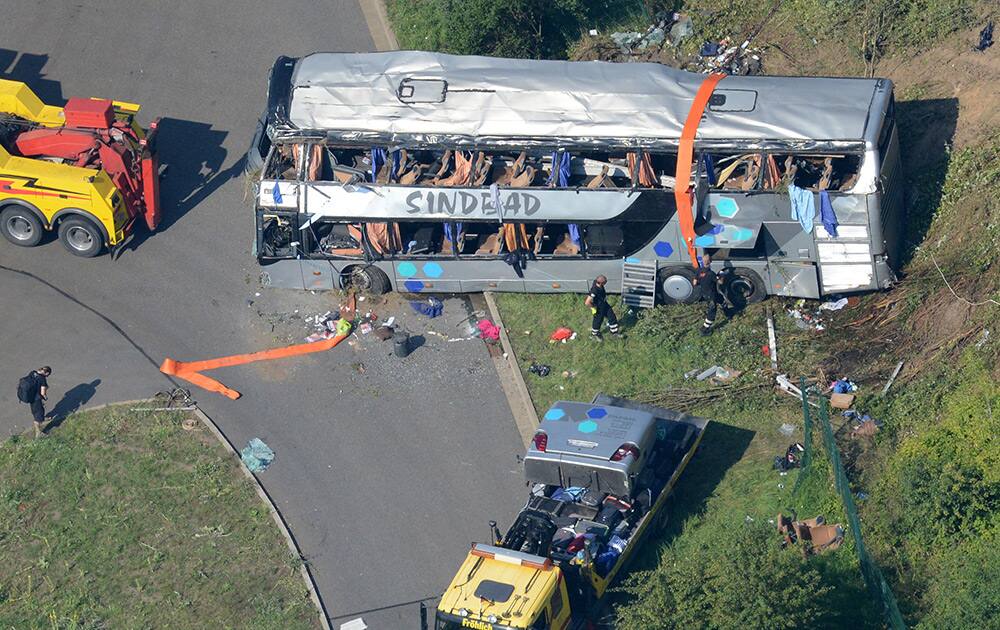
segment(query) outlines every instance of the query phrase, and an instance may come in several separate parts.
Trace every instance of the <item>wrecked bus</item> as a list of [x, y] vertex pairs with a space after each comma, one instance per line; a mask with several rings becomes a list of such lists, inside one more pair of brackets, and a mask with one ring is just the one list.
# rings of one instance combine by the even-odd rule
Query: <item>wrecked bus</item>
[[[407, 51], [363, 54], [317, 53], [297, 59], [280, 57], [271, 71], [268, 99], [247, 162], [254, 183], [255, 249], [264, 281], [274, 286], [313, 289], [356, 287], [370, 291], [445, 292], [585, 292], [596, 275], [608, 276], [607, 288], [637, 305], [698, 301], [701, 292], [692, 282], [696, 253], [710, 253], [713, 267], [730, 270], [730, 284], [751, 303], [772, 294], [807, 298], [887, 288], [893, 283], [901, 238], [902, 190], [891, 81], [882, 79], [743, 76], [722, 77], [699, 110], [697, 96], [707, 77], [656, 64], [514, 60]], [[679, 151], [690, 124], [693, 151]]]
[[695, 454], [709, 421], [601, 394], [590, 403], [558, 401], [546, 412], [524, 457], [524, 474], [531, 488], [527, 501], [504, 536], [492, 522], [490, 544], [475, 543], [440, 599], [435, 616], [435, 630], [467, 628], [539, 630], [588, 627], [604, 607], [604, 595], [651, 532], [661, 531], [666, 523], [670, 498], [678, 479]]

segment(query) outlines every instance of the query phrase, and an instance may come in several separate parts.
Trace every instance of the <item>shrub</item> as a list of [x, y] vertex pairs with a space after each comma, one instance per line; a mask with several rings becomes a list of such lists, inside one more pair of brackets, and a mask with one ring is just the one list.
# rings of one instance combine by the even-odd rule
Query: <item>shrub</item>
[[759, 522], [749, 522], [719, 531], [698, 530], [697, 541], [666, 551], [657, 570], [638, 573], [627, 582], [625, 590], [635, 598], [631, 605], [618, 606], [618, 627], [624, 629], [721, 628], [795, 628], [808, 627], [833, 612], [823, 605], [831, 588], [823, 584], [820, 572], [795, 549], [782, 549], [773, 526]]

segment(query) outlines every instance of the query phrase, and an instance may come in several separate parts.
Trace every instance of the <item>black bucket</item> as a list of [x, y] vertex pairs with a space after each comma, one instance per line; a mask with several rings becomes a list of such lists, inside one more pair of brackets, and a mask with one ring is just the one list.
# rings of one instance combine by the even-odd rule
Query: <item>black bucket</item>
[[404, 358], [408, 355], [410, 350], [409, 337], [409, 333], [401, 330], [396, 330], [393, 335], [394, 353], [397, 357]]

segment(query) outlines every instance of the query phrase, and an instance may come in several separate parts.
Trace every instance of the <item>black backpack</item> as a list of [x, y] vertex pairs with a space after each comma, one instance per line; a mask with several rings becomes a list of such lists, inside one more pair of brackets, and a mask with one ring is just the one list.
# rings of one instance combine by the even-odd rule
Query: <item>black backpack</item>
[[34, 373], [32, 372], [18, 380], [17, 397], [20, 402], [25, 403], [29, 403], [33, 402], [33, 396], [35, 385]]

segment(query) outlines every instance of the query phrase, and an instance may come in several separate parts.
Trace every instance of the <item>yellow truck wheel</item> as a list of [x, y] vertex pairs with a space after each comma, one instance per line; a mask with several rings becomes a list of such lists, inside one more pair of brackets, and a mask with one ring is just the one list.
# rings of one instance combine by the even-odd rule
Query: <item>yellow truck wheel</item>
[[24, 247], [33, 247], [41, 241], [44, 232], [44, 228], [41, 222], [33, 212], [25, 208], [14, 205], [9, 205], [0, 211], [0, 232], [13, 244]]
[[88, 258], [97, 256], [103, 248], [103, 235], [98, 227], [83, 217], [73, 216], [60, 221], [58, 232], [59, 239], [67, 250], [74, 255]]

